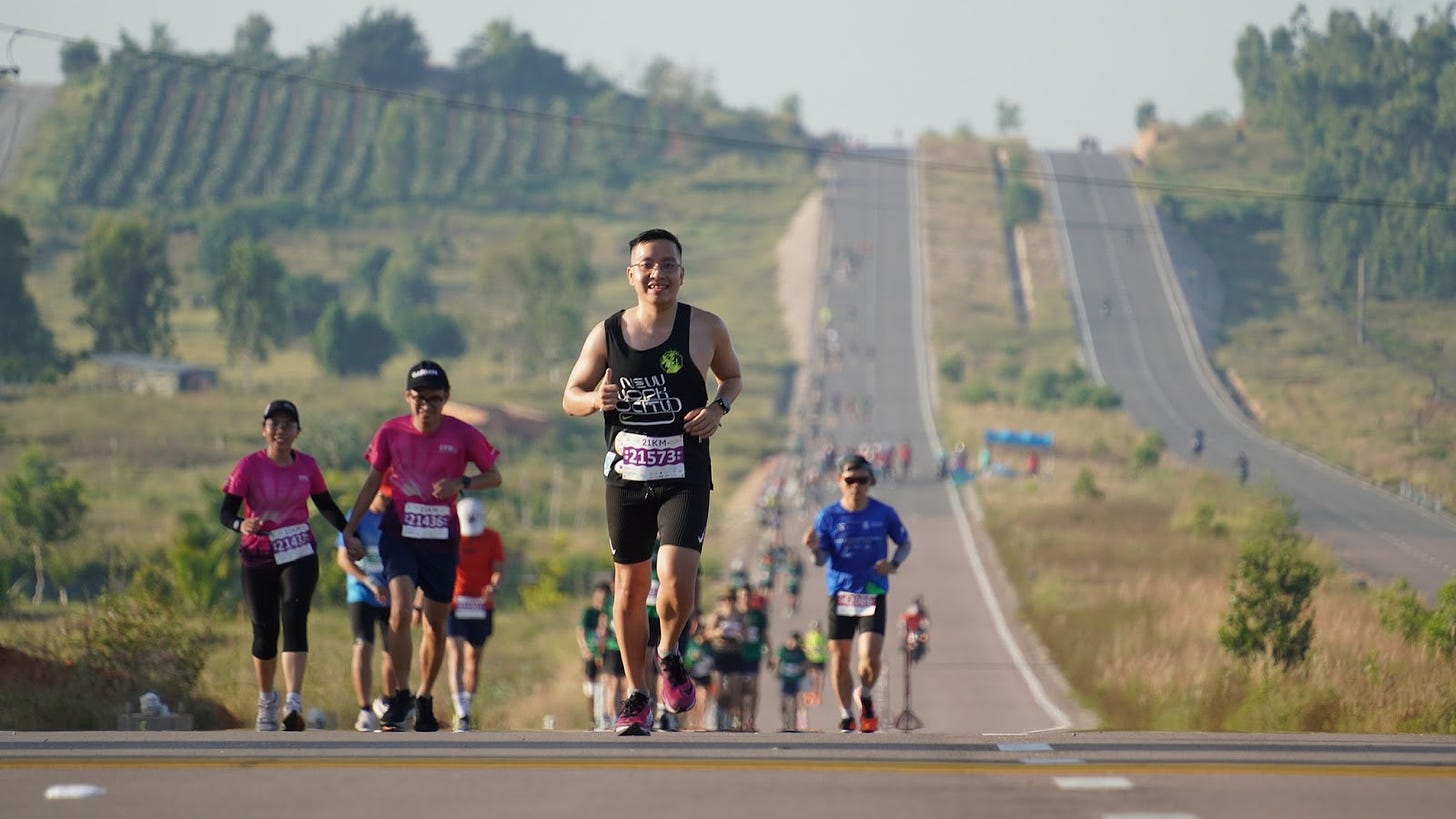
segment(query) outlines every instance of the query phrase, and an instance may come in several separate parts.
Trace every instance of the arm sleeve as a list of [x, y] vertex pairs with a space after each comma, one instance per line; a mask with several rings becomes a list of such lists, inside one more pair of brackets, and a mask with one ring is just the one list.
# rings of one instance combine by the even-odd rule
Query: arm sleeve
[[319, 511], [341, 534], [347, 524], [347, 520], [330, 493], [326, 491], [310, 496]]
[[891, 558], [891, 562], [898, 568], [908, 556], [912, 549], [910, 540], [908, 538], [898, 543], [894, 554]]
[[223, 527], [231, 531], [239, 531], [240, 516], [243, 500], [241, 496], [225, 492], [223, 498], [220, 509], [220, 522]]

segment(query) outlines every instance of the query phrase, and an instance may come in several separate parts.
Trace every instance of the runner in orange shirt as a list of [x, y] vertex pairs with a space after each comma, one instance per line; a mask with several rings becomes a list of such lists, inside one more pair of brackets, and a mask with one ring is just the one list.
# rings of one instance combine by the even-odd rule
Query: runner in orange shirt
[[449, 681], [455, 709], [454, 732], [471, 731], [470, 711], [478, 682], [480, 661], [485, 643], [493, 631], [494, 596], [501, 579], [501, 568], [505, 559], [501, 537], [496, 531], [486, 528], [484, 507], [478, 499], [466, 497], [457, 502], [457, 512], [462, 524], [452, 609], [447, 625], [447, 647], [450, 677]]

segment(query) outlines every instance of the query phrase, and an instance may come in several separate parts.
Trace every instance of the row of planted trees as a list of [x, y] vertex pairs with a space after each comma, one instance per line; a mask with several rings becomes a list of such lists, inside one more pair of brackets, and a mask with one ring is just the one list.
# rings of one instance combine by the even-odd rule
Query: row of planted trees
[[[303, 79], [238, 72], [226, 68], [170, 63], [144, 55], [112, 63], [104, 72], [91, 119], [59, 190], [62, 203], [118, 207], [146, 201], [181, 209], [259, 197], [288, 197], [311, 203], [487, 201], [532, 180], [577, 177], [608, 181], [617, 173], [660, 160], [667, 152], [670, 129], [699, 125], [691, 109], [667, 110], [609, 90], [581, 106], [564, 97], [507, 99], [497, 92], [483, 106], [430, 96], [387, 97], [368, 90], [326, 86]], [[704, 142], [673, 146], [673, 160], [687, 162], [713, 149]]]

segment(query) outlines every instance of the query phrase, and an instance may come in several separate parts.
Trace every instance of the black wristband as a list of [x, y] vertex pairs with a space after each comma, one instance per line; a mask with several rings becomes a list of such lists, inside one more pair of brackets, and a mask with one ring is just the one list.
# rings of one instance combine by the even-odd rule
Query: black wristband
[[724, 399], [720, 396], [715, 398], [711, 403], [720, 407], [724, 415], [728, 414], [731, 410], [731, 405]]
[[241, 532], [242, 519], [235, 518], [232, 522], [231, 526], [234, 531]]
[[471, 476], [467, 475], [462, 475], [461, 479], [462, 483], [464, 489], [469, 489], [472, 482]]

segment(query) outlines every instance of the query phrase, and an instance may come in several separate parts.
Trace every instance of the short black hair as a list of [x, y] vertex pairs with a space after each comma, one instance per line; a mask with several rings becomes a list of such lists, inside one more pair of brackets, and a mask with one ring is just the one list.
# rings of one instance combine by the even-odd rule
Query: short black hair
[[632, 238], [628, 243], [629, 254], [639, 243], [663, 240], [670, 241], [674, 244], [681, 258], [683, 251], [682, 244], [676, 236], [666, 229], [660, 228], [653, 228], [642, 231]]

